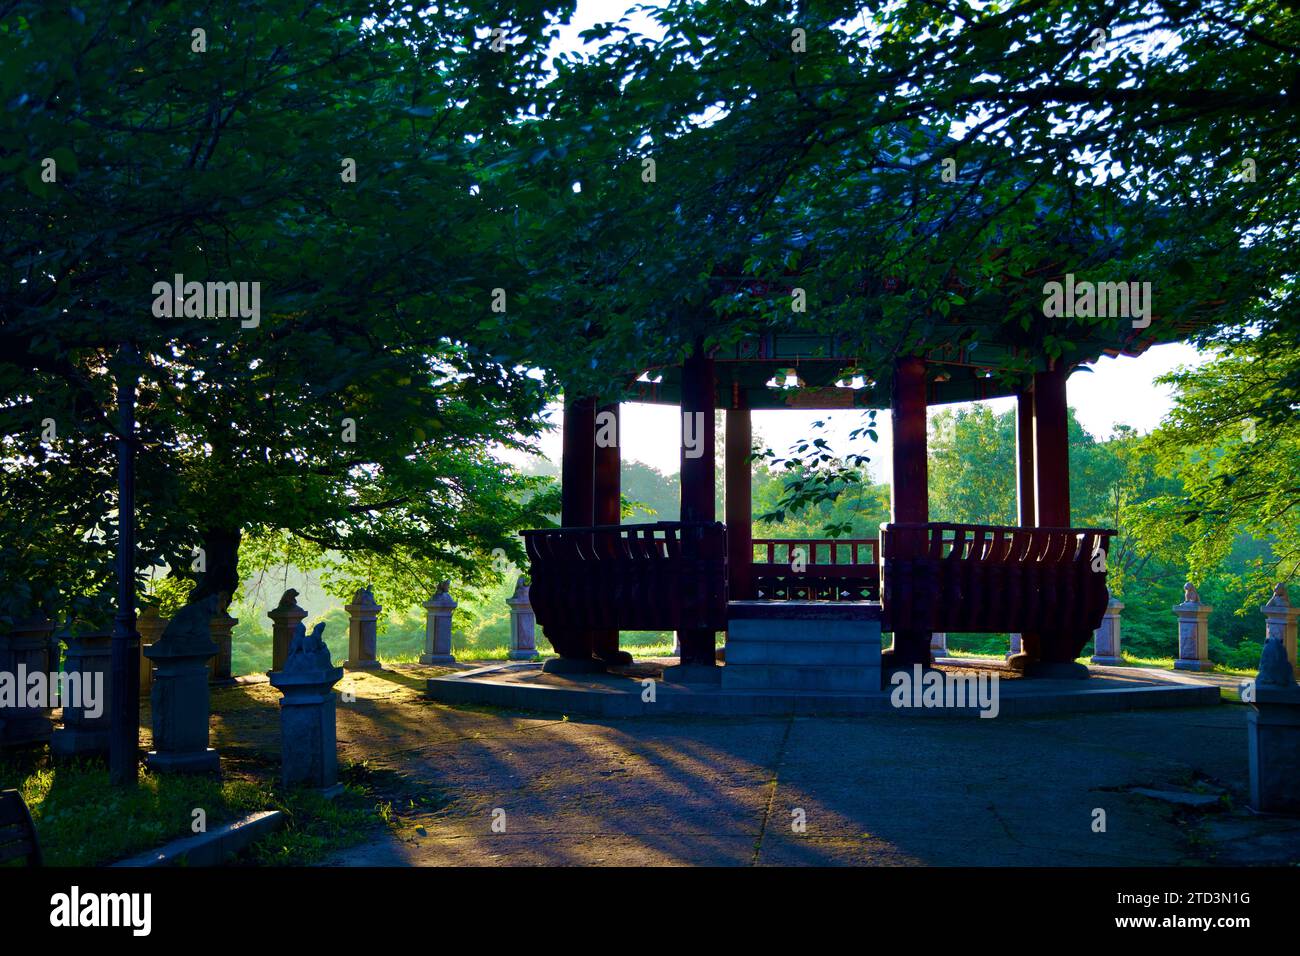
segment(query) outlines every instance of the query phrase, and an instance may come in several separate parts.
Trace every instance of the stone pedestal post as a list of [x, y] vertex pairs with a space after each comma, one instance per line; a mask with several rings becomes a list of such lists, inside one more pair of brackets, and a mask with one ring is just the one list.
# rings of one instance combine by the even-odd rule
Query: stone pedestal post
[[528, 577], [520, 575], [513, 594], [507, 601], [510, 611], [510, 641], [507, 657], [511, 660], [531, 660], [536, 656], [535, 629], [535, 616], [530, 603], [529, 590], [530, 586]]
[[154, 771], [195, 772], [215, 771], [220, 767], [217, 752], [208, 746], [210, 706], [208, 679], [209, 661], [219, 650], [211, 638], [213, 617], [220, 611], [220, 596], [213, 595], [180, 609], [158, 639], [143, 652], [155, 665], [151, 699], [152, 723], [154, 749], [146, 755], [147, 766]]
[[344, 607], [349, 616], [349, 658], [343, 664], [349, 670], [376, 669], [380, 667], [377, 657], [377, 616], [383, 608], [375, 602], [372, 591], [364, 588], [357, 591], [352, 602]]
[[1023, 653], [1022, 638], [1021, 634], [1017, 633], [1009, 633], [1009, 649], [1005, 656], [1007, 659]]
[[1213, 666], [1208, 657], [1208, 617], [1214, 608], [1202, 603], [1194, 586], [1189, 582], [1185, 587], [1185, 602], [1172, 607], [1178, 619], [1178, 655], [1174, 665], [1176, 669], [1201, 671], [1211, 670]]
[[297, 626], [307, 617], [307, 612], [295, 603], [298, 592], [294, 589], [288, 589], [283, 594], [276, 608], [266, 615], [272, 620], [273, 657], [271, 670], [277, 671], [283, 668], [288, 655], [290, 644], [296, 632]]
[[1280, 638], [1270, 637], [1265, 642], [1258, 675], [1254, 683], [1251, 711], [1247, 716], [1249, 773], [1250, 777], [1250, 806], [1258, 812], [1300, 813], [1300, 685], [1296, 684], [1293, 665]]
[[1109, 600], [1100, 625], [1094, 633], [1094, 653], [1090, 659], [1092, 663], [1104, 665], [1123, 665], [1121, 642], [1121, 613], [1125, 605], [1112, 595]]
[[[439, 584], [434, 595], [422, 605], [426, 608], [426, 639], [425, 652], [420, 659], [421, 664], [446, 665], [456, 663], [452, 651], [452, 616], [457, 603], [449, 592], [449, 581], [444, 581]], [[513, 640], [513, 620], [512, 622], [512, 642]]]
[[210, 633], [211, 639], [218, 649], [209, 664], [210, 680], [214, 685], [228, 685], [234, 683], [232, 672], [232, 631], [238, 620], [229, 615], [225, 609], [219, 609], [210, 622]]
[[76, 757], [108, 754], [110, 734], [111, 633], [107, 630], [85, 633], [69, 634], [66, 639], [65, 676], [60, 682], [60, 702], [63, 707], [63, 727], [53, 732], [50, 743], [52, 753], [61, 757]]
[[[48, 688], [49, 677], [56, 669], [49, 666], [50, 637], [53, 631], [53, 623], [41, 612], [29, 618], [16, 622], [7, 634], [0, 634], [0, 674], [13, 681], [14, 700], [11, 707], [0, 701], [0, 748], [49, 741], [52, 732], [51, 707], [27, 706], [27, 696], [30, 690], [29, 675], [41, 674], [40, 683]], [[52, 703], [47, 693], [45, 704]]]
[[946, 633], [942, 632], [934, 632], [931, 634], [930, 649], [932, 657], [948, 656], [947, 639]]
[[169, 622], [166, 618], [160, 617], [157, 607], [146, 607], [137, 619], [137, 630], [140, 636], [140, 696], [151, 695], [154, 665], [145, 652], [148, 647], [156, 643]]
[[1300, 609], [1291, 606], [1285, 586], [1279, 583], [1275, 586], [1272, 598], [1260, 609], [1266, 618], [1266, 640], [1275, 637], [1282, 642], [1293, 668], [1293, 675], [1300, 679], [1300, 657], [1297, 657], [1297, 618], [1300, 618]]
[[281, 705], [282, 784], [287, 787], [300, 786], [328, 789], [337, 783], [336, 707], [333, 686], [343, 677], [343, 668], [334, 666], [321, 636], [325, 624], [319, 622], [309, 636], [301, 622], [295, 626], [295, 633], [283, 669], [270, 671], [269, 682], [284, 694]]

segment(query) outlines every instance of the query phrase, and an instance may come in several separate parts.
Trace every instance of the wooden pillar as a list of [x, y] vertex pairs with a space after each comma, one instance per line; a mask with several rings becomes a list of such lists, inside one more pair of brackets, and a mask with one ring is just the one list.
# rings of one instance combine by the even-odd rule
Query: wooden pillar
[[925, 361], [920, 357], [909, 357], [896, 361], [891, 399], [891, 415], [893, 438], [892, 518], [897, 523], [928, 522], [928, 481]]
[[1034, 446], [1034, 393], [1030, 387], [1017, 392], [1016, 432], [1016, 457], [1017, 524], [1024, 527], [1036, 525]]
[[[893, 523], [928, 523], [928, 486], [925, 360], [917, 355], [898, 359], [895, 364], [891, 397], [891, 416], [893, 436], [893, 473], [891, 487]], [[893, 648], [885, 656], [884, 667], [902, 667], [931, 663], [929, 630], [900, 630], [894, 632]], [[924, 547], [924, 536], [900, 536], [897, 541], [906, 549]]]
[[[621, 469], [619, 407], [618, 402], [598, 407], [594, 415], [594, 474], [593, 503], [594, 525], [620, 525]], [[627, 665], [632, 662], [631, 654], [619, 650], [619, 633], [617, 629], [601, 629], [591, 632], [592, 652], [595, 657], [607, 663]]]
[[[594, 462], [595, 440], [595, 401], [591, 398], [565, 395], [562, 430], [561, 495], [561, 525], [565, 527], [584, 527], [594, 525], [595, 505]], [[592, 657], [591, 632], [566, 629], [549, 629], [547, 636], [561, 658], [590, 662]]]
[[[713, 359], [705, 355], [700, 341], [691, 356], [684, 361], [682, 371], [682, 432], [680, 484], [681, 520], [685, 522], [716, 522], [714, 445], [715, 430], [714, 425], [716, 375]], [[684, 665], [715, 666], [715, 631], [691, 628], [677, 633], [681, 649], [680, 662]]]
[[[1016, 463], [1017, 524], [1023, 527], [1034, 527], [1037, 522], [1035, 484], [1036, 479], [1034, 445], [1034, 393], [1031, 383], [1018, 391], [1015, 425]], [[1011, 633], [1009, 637], [1008, 663], [1013, 669], [1023, 670], [1031, 660], [1037, 660], [1040, 653], [1040, 640], [1037, 634]]]
[[594, 523], [598, 525], [615, 525], [620, 523], [621, 467], [621, 457], [619, 445], [619, 405], [614, 403], [599, 407], [595, 412], [594, 456]]
[[726, 412], [725, 455], [725, 519], [728, 535], [728, 569], [729, 599], [734, 600], [753, 600], [752, 561], [752, 475], [749, 457], [752, 447], [752, 428], [751, 413], [739, 388], [733, 388], [732, 404]]
[[1068, 426], [1066, 394], [1066, 382], [1068, 371], [1063, 362], [1058, 361], [1052, 370], [1035, 374], [1033, 409], [1036, 524], [1041, 527], [1068, 527], [1071, 521], [1069, 483]]
[[588, 526], [594, 524], [595, 490], [594, 480], [595, 420], [595, 404], [592, 398], [570, 398], [566, 395], [562, 426], [561, 499], [561, 525], [565, 527]]

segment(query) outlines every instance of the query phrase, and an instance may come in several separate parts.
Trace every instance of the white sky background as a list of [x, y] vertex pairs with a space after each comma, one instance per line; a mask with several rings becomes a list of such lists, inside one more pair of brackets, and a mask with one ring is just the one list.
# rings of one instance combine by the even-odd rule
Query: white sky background
[[[1100, 440], [1110, 436], [1116, 423], [1129, 425], [1143, 432], [1152, 430], [1168, 412], [1172, 403], [1172, 388], [1154, 383], [1156, 377], [1180, 366], [1200, 364], [1208, 358], [1186, 344], [1154, 346], [1140, 357], [1104, 358], [1075, 372], [1068, 381], [1068, 401], [1083, 427]], [[813, 435], [812, 422], [826, 420], [830, 426], [814, 434], [827, 438], [837, 455], [853, 451], [871, 457], [870, 471], [877, 480], [889, 480], [892, 443], [888, 409], [877, 413], [879, 441], [873, 443], [863, 437], [851, 445], [847, 434], [865, 421], [861, 412], [776, 410], [753, 412], [754, 436], [782, 455], [795, 441]], [[623, 403], [619, 440], [624, 461], [642, 461], [667, 474], [679, 471], [680, 425], [678, 407]], [[577, 50], [581, 45], [577, 34], [597, 23], [619, 21], [633, 0], [579, 0], [572, 23], [557, 32], [556, 50]], [[539, 442], [545, 457], [558, 466], [560, 461], [561, 437], [558, 427]], [[633, 14], [628, 25], [639, 32], [659, 34], [648, 17]], [[996, 414], [1014, 407], [1013, 397], [987, 402]], [[553, 406], [546, 416], [558, 426], [561, 410]], [[944, 408], [962, 408], [963, 404], [931, 407], [931, 415]]]

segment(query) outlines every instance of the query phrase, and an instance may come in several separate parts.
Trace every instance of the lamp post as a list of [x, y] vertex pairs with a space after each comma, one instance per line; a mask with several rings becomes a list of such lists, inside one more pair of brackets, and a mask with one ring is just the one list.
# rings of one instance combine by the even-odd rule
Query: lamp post
[[113, 785], [134, 786], [137, 780], [139, 733], [139, 637], [136, 627], [135, 604], [135, 395], [138, 374], [136, 349], [124, 342], [118, 352], [117, 395], [119, 417], [116, 449], [118, 468], [118, 534], [116, 568], [118, 591], [111, 650], [110, 709], [111, 719], [109, 769]]

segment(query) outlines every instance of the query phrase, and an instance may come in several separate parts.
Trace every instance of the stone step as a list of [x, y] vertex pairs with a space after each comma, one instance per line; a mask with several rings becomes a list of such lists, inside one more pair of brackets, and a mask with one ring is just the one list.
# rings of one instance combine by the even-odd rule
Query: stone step
[[787, 642], [852, 643], [881, 643], [878, 622], [839, 621], [765, 620], [740, 620], [729, 621], [727, 635], [728, 642], [735, 640], [755, 642]]
[[726, 660], [729, 665], [811, 665], [880, 666], [880, 643], [869, 643], [862, 641], [848, 642], [803, 641], [793, 642], [755, 641], [729, 636], [726, 648]]
[[722, 690], [787, 690], [810, 691], [856, 691], [864, 693], [877, 693], [880, 689], [880, 667], [865, 666], [815, 665], [800, 665], [733, 664], [729, 661], [722, 671]]

